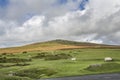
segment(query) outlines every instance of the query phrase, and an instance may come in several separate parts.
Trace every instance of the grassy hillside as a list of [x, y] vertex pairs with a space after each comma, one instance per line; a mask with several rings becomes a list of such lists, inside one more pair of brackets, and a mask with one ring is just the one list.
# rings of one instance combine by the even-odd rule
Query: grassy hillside
[[[72, 50], [65, 50], [47, 51], [40, 51], [23, 53], [15, 54], [0, 54], [0, 76], [2, 79], [3, 80], [33, 80], [43, 78], [61, 77], [68, 76], [74, 76], [83, 75], [94, 74], [107, 73], [111, 73], [120, 72], [120, 49], [74, 49]], [[104, 59], [106, 57], [112, 57], [113, 59], [113, 61], [109, 62], [105, 62]], [[90, 65], [96, 65], [94, 64], [102, 65], [100, 66], [95, 66], [91, 67]], [[76, 58], [75, 62], [71, 60], [71, 58]]]
[[[8, 48], [0, 49], [0, 76], [2, 80], [27, 80], [45, 78], [62, 77], [66, 76], [70, 76], [85, 75], [92, 74], [109, 73], [120, 72], [120, 47], [118, 46], [107, 45], [101, 44], [87, 43], [81, 42], [77, 42], [65, 40], [51, 40], [53, 41], [41, 42], [19, 47]], [[109, 62], [105, 62], [104, 59], [105, 57], [109, 57], [113, 58], [113, 61]], [[76, 59], [75, 61], [70, 60], [73, 58], [77, 58]], [[96, 64], [101, 66], [95, 66], [91, 67], [91, 65], [96, 65]], [[8, 53], [18, 53], [16, 54], [6, 54]]]
[[53, 40], [51, 41], [41, 42], [28, 45], [19, 47], [5, 48], [0, 49], [0, 53], [15, 53], [27, 51], [27, 52], [30, 51], [42, 51], [40, 50], [45, 51], [48, 50], [46, 51], [55, 50], [62, 50], [71, 49], [86, 48], [120, 48], [119, 46], [115, 46], [102, 44], [89, 43], [85, 42], [79, 42], [64, 40]]

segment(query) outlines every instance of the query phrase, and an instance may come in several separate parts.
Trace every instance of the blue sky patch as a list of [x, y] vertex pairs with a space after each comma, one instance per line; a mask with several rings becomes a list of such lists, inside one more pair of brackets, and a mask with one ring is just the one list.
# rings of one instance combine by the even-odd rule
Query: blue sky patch
[[9, 4], [9, 0], [0, 0], [0, 7], [5, 7]]
[[73, 2], [77, 2], [79, 0], [72, 0]]
[[84, 10], [86, 5], [89, 1], [90, 0], [82, 0], [80, 3], [79, 8], [80, 10]]

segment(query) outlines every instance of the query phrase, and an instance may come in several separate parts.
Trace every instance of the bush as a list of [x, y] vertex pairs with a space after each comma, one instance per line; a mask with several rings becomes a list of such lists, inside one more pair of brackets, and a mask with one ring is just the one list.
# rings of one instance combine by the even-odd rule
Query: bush
[[[34, 79], [38, 79], [44, 76], [50, 76], [55, 74], [57, 72], [52, 69], [46, 68], [29, 68], [31, 69], [27, 69], [21, 70], [15, 73], [17, 74], [14, 75], [22, 77], [28, 77]], [[43, 76], [43, 74], [44, 74], [44, 75]]]
[[21, 52], [24, 54], [28, 52], [26, 51]]
[[16, 56], [12, 53], [9, 53], [7, 56], [14, 57], [12, 56]]
[[33, 80], [28, 78], [15, 77], [5, 77], [1, 80]]
[[31, 64], [26, 63], [18, 63], [12, 66], [27, 66]]
[[13, 58], [1, 57], [0, 59], [0, 63], [12, 63], [25, 62], [29, 62], [31, 60], [27, 59], [17, 58]]
[[63, 59], [67, 59], [73, 57], [69, 54], [62, 53], [56, 54], [51, 54], [47, 52], [41, 52], [43, 53], [39, 53], [35, 56], [31, 58], [38, 58], [48, 60], [56, 60]]
[[16, 66], [27, 66], [31, 64], [25, 63], [17, 63], [15, 64], [0, 64], [0, 68], [3, 68]]
[[7, 55], [7, 53], [2, 53], [2, 55]]
[[40, 52], [42, 53], [39, 53], [35, 56], [31, 58], [43, 58], [47, 56], [49, 54], [46, 52]]
[[45, 60], [56, 60], [63, 59], [67, 59], [73, 57], [69, 54], [66, 54], [63, 53], [59, 54], [49, 55], [45, 57]]
[[11, 76], [0, 74], [0, 80], [32, 80], [32, 79], [25, 77], [23, 77]]

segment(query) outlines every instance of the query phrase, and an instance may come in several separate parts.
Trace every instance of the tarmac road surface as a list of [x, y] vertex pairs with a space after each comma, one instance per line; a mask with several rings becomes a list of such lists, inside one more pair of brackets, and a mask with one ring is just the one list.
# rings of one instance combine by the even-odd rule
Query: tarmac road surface
[[42, 80], [120, 80], [120, 73], [115, 73], [111, 74], [105, 74], [93, 75], [79, 76], [73, 77], [69, 77], [59, 78], [45, 79], [39, 79]]

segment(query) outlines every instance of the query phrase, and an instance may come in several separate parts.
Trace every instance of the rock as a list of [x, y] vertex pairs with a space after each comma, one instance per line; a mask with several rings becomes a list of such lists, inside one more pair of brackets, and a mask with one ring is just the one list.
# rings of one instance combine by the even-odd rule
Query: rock
[[10, 71], [8, 75], [9, 76], [13, 76], [14, 75], [13, 71]]
[[72, 61], [76, 61], [76, 58], [71, 58]]
[[110, 62], [114, 60], [110, 57], [105, 57], [104, 60], [106, 62]]
[[103, 65], [101, 64], [93, 64], [89, 65], [89, 67], [101, 67]]

